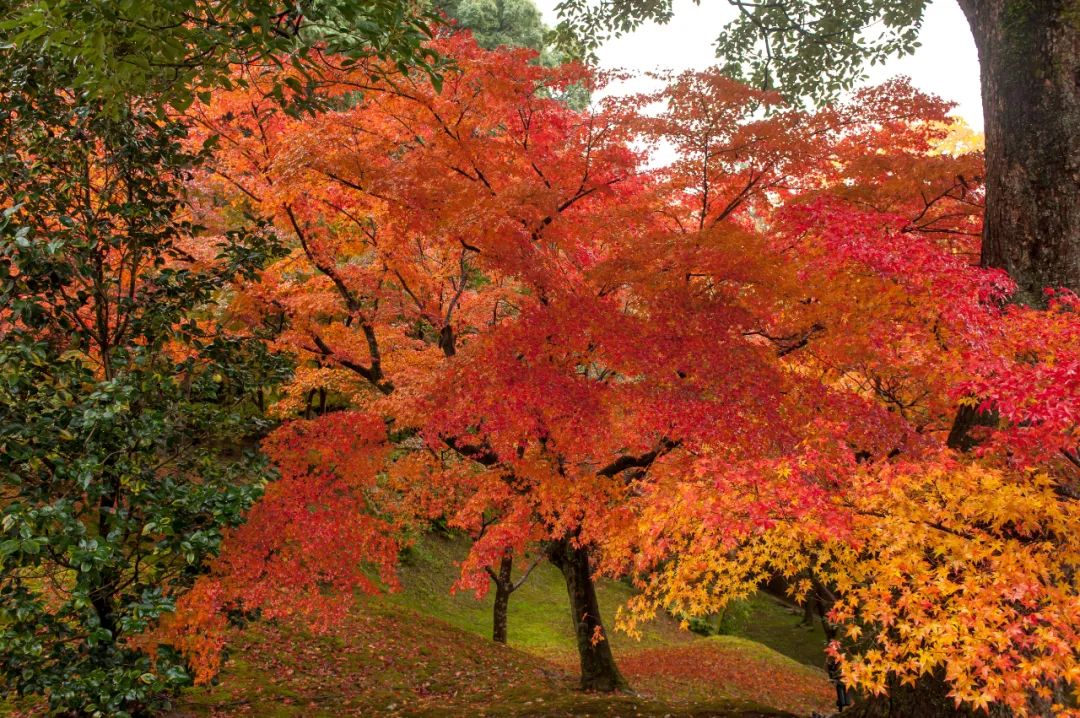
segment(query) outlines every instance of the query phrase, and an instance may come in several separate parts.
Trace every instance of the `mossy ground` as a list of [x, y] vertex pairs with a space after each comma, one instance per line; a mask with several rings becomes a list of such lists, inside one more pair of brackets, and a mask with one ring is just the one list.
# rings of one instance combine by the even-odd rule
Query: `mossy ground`
[[[463, 541], [432, 536], [409, 553], [401, 570], [402, 592], [359, 600], [345, 622], [327, 634], [312, 634], [300, 623], [256, 623], [238, 632], [217, 685], [189, 690], [181, 697], [171, 718], [394, 716], [532, 716], [536, 717], [575, 716], [724, 716], [744, 718], [783, 715], [805, 716], [828, 709], [832, 689], [820, 667], [822, 639], [806, 629], [796, 628], [800, 615], [772, 597], [752, 598], [749, 617], [739, 635], [704, 638], [685, 631], [667, 617], [647, 625], [640, 640], [612, 633], [613, 650], [634, 692], [616, 695], [591, 694], [576, 690], [576, 660], [563, 577], [552, 566], [540, 565], [510, 599], [508, 647], [491, 642], [491, 595], [479, 600], [470, 594], [449, 592], [467, 547]], [[597, 589], [609, 625], [617, 606], [632, 594], [630, 586], [606, 580]]]
[[[613, 631], [611, 638], [619, 665], [635, 692], [614, 697], [576, 691], [576, 657], [562, 574], [549, 564], [540, 564], [511, 598], [509, 610], [509, 647], [491, 643], [491, 594], [479, 600], [469, 592], [450, 592], [468, 545], [461, 540], [432, 536], [409, 551], [401, 568], [402, 592], [360, 600], [346, 623], [326, 635], [310, 635], [300, 625], [254, 626], [244, 631], [218, 686], [187, 693], [176, 717], [377, 715], [382, 716], [724, 716], [806, 715], [829, 707], [831, 689], [821, 670], [823, 637], [797, 626], [801, 613], [766, 595], [752, 597], [749, 616], [739, 635], [704, 638], [680, 629], [676, 621], [663, 617], [645, 626], [640, 640]], [[602, 611], [610, 625], [615, 609], [633, 594], [630, 586], [604, 580], [598, 588]]]
[[[401, 568], [400, 575], [404, 590], [387, 596], [391, 602], [434, 616], [468, 632], [491, 638], [493, 592], [480, 599], [468, 591], [450, 592], [458, 575], [457, 565], [467, 553], [467, 544], [460, 539], [432, 536], [409, 551]], [[544, 562], [535, 567], [524, 584], [511, 595], [508, 613], [508, 638], [510, 646], [557, 661], [568, 657], [576, 659], [573, 653], [574, 639], [566, 587], [561, 573], [550, 563]], [[662, 618], [645, 625], [640, 640], [612, 631], [613, 650], [617, 652], [678, 644], [694, 640], [694, 635], [679, 628], [677, 622], [669, 618]], [[617, 608], [633, 595], [633, 589], [624, 583], [604, 581], [598, 593], [602, 614], [608, 627], [612, 625]], [[515, 579], [525, 567], [515, 567]]]
[[762, 591], [749, 599], [750, 611], [747, 619], [737, 632], [738, 635], [764, 645], [801, 663], [824, 670], [826, 639], [820, 621], [815, 619], [809, 626], [801, 625], [803, 611]]

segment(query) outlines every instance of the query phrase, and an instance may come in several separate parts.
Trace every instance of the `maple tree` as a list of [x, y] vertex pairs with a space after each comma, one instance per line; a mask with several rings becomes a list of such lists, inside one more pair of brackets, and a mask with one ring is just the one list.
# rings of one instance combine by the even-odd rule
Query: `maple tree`
[[[257, 279], [241, 284], [229, 311], [235, 320], [261, 326], [301, 365], [272, 410], [287, 421], [265, 445], [282, 474], [179, 613], [175, 627], [204, 677], [215, 669], [224, 607], [260, 608], [270, 616], [299, 610], [321, 622], [339, 616], [346, 604], [323, 591], [377, 590], [368, 568], [391, 586], [397, 552], [409, 528], [441, 516], [476, 537], [458, 586], [486, 592], [511, 557], [544, 554], [565, 575], [585, 686], [609, 690], [622, 685], [596, 604], [593, 574], [636, 575], [642, 590], [628, 623], [662, 607], [689, 615], [708, 613], [777, 572], [792, 577], [799, 597], [815, 582], [832, 596], [831, 620], [844, 625], [850, 641], [835, 644], [848, 680], [874, 692], [939, 671], [956, 701], [979, 707], [994, 702], [1027, 716], [1054, 709], [1063, 681], [1075, 681], [1071, 564], [1075, 449], [1075, 299], [1062, 292], [1047, 313], [1004, 304], [1014, 286], [1003, 272], [975, 267], [983, 204], [980, 155], [941, 152], [951, 130], [945, 105], [897, 81], [815, 112], [787, 108], [772, 94], [742, 87], [714, 71], [674, 76], [662, 91], [577, 112], [537, 90], [596, 82], [578, 67], [538, 68], [525, 50], [484, 51], [457, 35], [435, 45], [458, 66], [439, 93], [418, 77], [341, 67], [330, 108], [306, 119], [283, 114], [256, 90], [271, 78], [248, 76], [249, 89], [219, 93], [194, 116], [220, 147], [212, 167], [198, 182], [205, 222], [222, 227], [250, 212], [271, 216], [292, 250]], [[672, 143], [679, 155], [669, 167], [646, 173], [635, 141]], [[987, 427], [986, 408], [1001, 418]]]
[[[542, 516], [545, 502], [573, 504], [557, 493], [541, 501], [528, 484], [548, 481], [535, 470], [544, 460], [538, 445], [506, 448], [520, 419], [530, 433], [541, 430], [523, 414], [497, 439], [453, 424], [457, 419], [429, 404], [461, 389], [468, 380], [462, 349], [485, 347], [482, 337], [555, 300], [574, 261], [587, 260], [587, 246], [572, 247], [582, 258], [570, 255], [566, 244], [602, 238], [593, 229], [608, 218], [597, 211], [635, 190], [631, 175], [637, 157], [622, 143], [618, 127], [604, 116], [578, 113], [536, 91], [587, 81], [579, 67], [545, 69], [530, 65], [531, 51], [482, 52], [466, 37], [451, 37], [436, 47], [451, 52], [460, 70], [437, 92], [419, 77], [405, 76], [374, 83], [364, 69], [342, 71], [340, 108], [311, 120], [293, 120], [245, 92], [221, 93], [199, 118], [218, 137], [223, 151], [206, 184], [209, 196], [231, 196], [238, 207], [251, 206], [274, 216], [297, 241], [293, 253], [244, 290], [233, 311], [280, 328], [278, 343], [306, 360], [277, 411], [294, 412], [313, 388], [333, 391], [332, 400], [390, 420], [390, 435], [368, 442], [373, 450], [392, 440], [400, 452], [382, 477], [371, 471], [366, 484], [347, 486], [343, 493], [363, 502], [376, 500], [450, 516], [453, 524], [476, 531], [493, 513], [499, 520], [477, 542], [461, 586], [486, 591], [489, 569], [543, 537], [568, 545], [574, 520]], [[281, 534], [254, 521], [235, 535], [238, 548], [228, 555], [258, 563], [267, 551], [243, 549], [259, 530], [272, 537]], [[580, 630], [583, 654], [603, 654], [607, 646], [591, 641], [602, 629], [594, 604]], [[575, 547], [571, 577], [587, 591], [581, 600], [595, 602], [585, 547]], [[240, 596], [218, 595], [219, 600], [259, 601], [249, 590], [260, 581], [226, 581]], [[280, 501], [283, 520], [296, 514], [286, 504], [299, 500], [284, 489], [261, 504]], [[360, 570], [341, 578], [340, 588], [365, 584]], [[345, 416], [339, 411], [314, 421], [329, 425]], [[394, 485], [408, 488], [408, 501], [395, 498]], [[222, 574], [237, 575], [237, 568], [222, 566]], [[277, 462], [294, 466], [272, 448]]]
[[[1075, 715], [1080, 672], [1077, 599], [1080, 379], [1074, 187], [1060, 178], [1074, 161], [1076, 24], [1059, 8], [966, 2], [992, 90], [987, 162], [947, 117], [948, 105], [897, 81], [814, 111], [788, 107], [777, 93], [743, 86], [716, 70], [662, 76], [660, 91], [581, 106], [606, 80], [575, 64], [544, 68], [529, 49], [483, 50], [465, 33], [430, 39], [430, 17], [412, 3], [155, 2], [112, 7], [76, 2], [15, 2], [0, 15], [0, 66], [9, 82], [0, 99], [0, 333], [0, 566], [0, 674], [17, 692], [47, 694], [52, 710], [127, 715], [162, 707], [177, 688], [215, 673], [230, 617], [300, 615], [316, 628], [341, 620], [354, 593], [394, 588], [399, 551], [435, 519], [474, 538], [456, 588], [495, 594], [494, 637], [506, 641], [506, 602], [541, 558], [564, 575], [584, 688], [623, 688], [596, 598], [596, 574], [633, 578], [641, 590], [620, 619], [628, 629], [658, 610], [706, 615], [781, 574], [796, 598], [821, 600], [845, 680], [923, 716], [942, 711], [940, 697], [967, 711], [1043, 717]], [[1049, 40], [1057, 65], [1033, 83], [999, 59], [1029, 52], [1035, 37]], [[799, 3], [738, 4], [750, 14], [727, 48], [753, 46], [753, 32]], [[539, 43], [532, 6], [457, 2], [462, 15], [509, 10], [528, 19], [525, 45]], [[886, 18], [904, 48], [921, 3]], [[789, 19], [764, 34], [821, 52]], [[883, 4], [832, 4], [826, 14], [876, 18]], [[647, 150], [663, 143], [677, 155], [667, 167], [647, 168]], [[268, 426], [264, 413], [282, 423], [260, 443], [277, 476], [248, 447]], [[440, 87], [435, 58], [453, 60]], [[1037, 133], [1007, 132], [1015, 121], [1038, 127]], [[858, 42], [843, 59], [858, 65]]]
[[[807, 426], [773, 437], [781, 412], [791, 412], [791, 424], [811, 421], [777, 364], [782, 353], [769, 341], [747, 340], [769, 329], [768, 300], [712, 284], [713, 275], [733, 270], [747, 284], [778, 278], [776, 257], [751, 244], [744, 226], [711, 224], [696, 247], [668, 225], [667, 194], [645, 183], [627, 141], [640, 133], [629, 119], [637, 109], [616, 104], [600, 113], [579, 113], [536, 93], [538, 87], [586, 80], [577, 68], [542, 69], [528, 65], [528, 52], [482, 53], [465, 38], [452, 38], [441, 45], [463, 70], [438, 95], [406, 77], [397, 84], [363, 86], [363, 100], [314, 121], [297, 121], [257, 106], [248, 94], [219, 98], [202, 117], [224, 148], [208, 190], [273, 214], [298, 243], [292, 256], [272, 267], [235, 307], [280, 326], [282, 343], [311, 362], [321, 381], [335, 382], [347, 403], [389, 418], [403, 456], [344, 493], [370, 503], [381, 480], [410, 494], [397, 504], [453, 513], [451, 522], [478, 535], [460, 585], [486, 591], [492, 569], [509, 553], [523, 554], [538, 545], [565, 575], [581, 658], [583, 686], [610, 690], [622, 684], [604, 635], [593, 585], [592, 554], [624, 516], [625, 502], [658, 458], [679, 455], [669, 472], [695, 471], [702, 446], [726, 446], [731, 457], [755, 456], [766, 445], [791, 445]], [[323, 541], [320, 531], [307, 530], [292, 549], [270, 552], [257, 541], [294, 534], [255, 520], [235, 534], [236, 545], [219, 565], [222, 581], [207, 588], [209, 602], [265, 604], [261, 583], [276, 587], [306, 583], [275, 574], [282, 557], [300, 557], [293, 569], [343, 588], [364, 587], [363, 560], [387, 567], [390, 552], [356, 556], [324, 568], [308, 541]], [[761, 405], [773, 407], [746, 439], [743, 428], [711, 420], [725, 411], [754, 417]], [[325, 470], [306, 453], [299, 471], [271, 445], [286, 480]], [[286, 522], [298, 514], [287, 502], [309, 501], [284, 490], [265, 499]], [[278, 408], [296, 411], [313, 386], [307, 377]], [[733, 357], [746, 382], [730, 382]], [[414, 430], [427, 449], [406, 446]], [[783, 174], [746, 197], [760, 198]], [[369, 81], [345, 76], [344, 90]], [[333, 460], [335, 480], [344, 479], [344, 467]], [[383, 537], [393, 530], [389, 519], [377, 527]], [[730, 116], [755, 98], [738, 99]], [[797, 283], [791, 275], [783, 286], [794, 293]], [[306, 593], [317, 608], [318, 591]], [[377, 500], [395, 502], [391, 491]]]
[[[723, 463], [694, 483], [678, 482], [641, 500], [643, 541], [635, 553], [645, 594], [632, 607], [641, 618], [662, 605], [690, 615], [711, 612], [778, 572], [792, 580], [795, 596], [825, 595], [850, 641], [833, 644], [848, 679], [872, 693], [902, 694], [904, 687], [937, 675], [950, 699], [946, 705], [893, 695], [893, 705], [920, 715], [952, 714], [952, 702], [1024, 715], [1068, 715], [1067, 690], [1076, 681], [1075, 590], [1070, 577], [1075, 564], [1076, 464], [1075, 295], [1055, 292], [1047, 312], [1003, 303], [1015, 288], [1003, 273], [976, 268], [982, 201], [980, 156], [953, 157], [931, 151], [944, 137], [943, 107], [912, 101], [895, 87], [879, 96], [864, 92], [842, 116], [826, 167], [817, 166], [776, 210], [757, 214], [773, 246], [783, 247], [800, 274], [808, 332], [787, 334], [791, 370], [880, 405], [876, 412], [854, 406], [828, 414], [835, 426], [804, 450], [771, 467], [754, 465], [756, 476], [738, 477], [739, 468]], [[818, 483], [832, 477], [837, 489], [825, 512], [796, 521], [772, 511], [762, 514], [758, 528], [732, 526], [731, 517], [759, 494], [763, 471], [786, 481], [797, 475]], [[734, 477], [743, 494], [733, 503], [729, 487]], [[803, 137], [814, 131], [811, 119], [801, 125]]]

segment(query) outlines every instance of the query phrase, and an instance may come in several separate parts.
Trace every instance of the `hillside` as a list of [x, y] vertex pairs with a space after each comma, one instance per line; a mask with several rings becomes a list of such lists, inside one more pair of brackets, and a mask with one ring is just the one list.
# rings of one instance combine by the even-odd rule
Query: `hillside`
[[[551, 566], [539, 566], [510, 601], [510, 647], [490, 642], [490, 601], [448, 592], [465, 545], [459, 541], [432, 537], [412, 551], [402, 571], [403, 592], [359, 601], [346, 622], [328, 635], [310, 636], [301, 625], [254, 625], [241, 632], [218, 687], [189, 690], [174, 714], [175, 718], [217, 717], [250, 715], [267, 717], [366, 715], [395, 716], [729, 716], [804, 715], [829, 708], [831, 689], [822, 671], [743, 636], [718, 636], [704, 638], [680, 630], [670, 618], [648, 625], [640, 642], [616, 633], [611, 639], [621, 668], [634, 690], [629, 694], [614, 696], [584, 694], [575, 690], [575, 659], [561, 578]], [[820, 642], [804, 630], [792, 628], [799, 618], [771, 598], [755, 598], [744, 634], [751, 633], [798, 658], [808, 656]], [[606, 619], [631, 592], [626, 585], [604, 581], [598, 589]]]

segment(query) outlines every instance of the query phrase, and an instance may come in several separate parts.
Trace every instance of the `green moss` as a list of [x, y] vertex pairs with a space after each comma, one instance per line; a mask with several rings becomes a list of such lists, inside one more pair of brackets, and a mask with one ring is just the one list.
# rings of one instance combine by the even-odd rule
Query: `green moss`
[[1073, 2], [1065, 7], [1062, 11], [1061, 18], [1063, 22], [1080, 31], [1080, 0], [1073, 0]]
[[[402, 592], [390, 595], [386, 600], [439, 618], [459, 628], [487, 638], [491, 637], [493, 593], [489, 592], [483, 599], [478, 599], [470, 592], [460, 591], [452, 595], [450, 590], [458, 576], [458, 565], [468, 553], [468, 542], [460, 537], [433, 536], [415, 544], [408, 563], [401, 568]], [[510, 596], [508, 614], [509, 645], [549, 657], [573, 657], [574, 639], [564, 579], [555, 567], [546, 562], [536, 567], [522, 586]], [[645, 626], [640, 642], [613, 630], [611, 638], [615, 650], [676, 644], [693, 640], [693, 634], [680, 630], [676, 622], [668, 618], [661, 618]], [[600, 580], [597, 589], [603, 618], [606, 626], [613, 626], [616, 609], [633, 596], [633, 589], [622, 582]]]
[[810, 627], [801, 625], [803, 611], [765, 593], [759, 593], [750, 598], [750, 614], [743, 626], [735, 635], [747, 638], [806, 665], [823, 668], [825, 663], [824, 650], [826, 639], [819, 620], [815, 620]]
[[[587, 694], [576, 690], [576, 655], [562, 574], [549, 565], [539, 565], [510, 600], [508, 647], [490, 642], [492, 595], [480, 600], [468, 593], [449, 594], [469, 545], [463, 538], [429, 535], [410, 550], [401, 570], [402, 592], [391, 595], [361, 598], [343, 625], [326, 634], [314, 634], [300, 622], [253, 624], [235, 636], [233, 653], [217, 686], [190, 691], [175, 718], [254, 715], [273, 718], [355, 715], [455, 717], [459, 716], [681, 716], [757, 718], [784, 714], [777, 707], [808, 715], [816, 691], [829, 693], [822, 671], [799, 664], [800, 638], [820, 648], [817, 638], [793, 628], [799, 617], [776, 601], [754, 597], [746, 632], [757, 623], [765, 625], [771, 648], [748, 636], [723, 636], [706, 639], [679, 629], [675, 621], [666, 617], [646, 626], [641, 642], [615, 632], [611, 637], [615, 652], [636, 693], [611, 695]], [[610, 624], [616, 607], [632, 595], [630, 586], [602, 580], [597, 587], [605, 620]], [[667, 669], [675, 659], [690, 672], [674, 677]], [[786, 693], [774, 694], [776, 676], [785, 677]]]

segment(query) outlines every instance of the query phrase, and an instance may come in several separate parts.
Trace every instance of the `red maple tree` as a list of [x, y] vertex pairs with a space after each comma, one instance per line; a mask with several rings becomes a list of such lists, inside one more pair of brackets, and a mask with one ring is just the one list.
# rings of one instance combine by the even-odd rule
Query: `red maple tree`
[[[353, 589], [376, 590], [366, 566], [390, 586], [402, 528], [442, 516], [476, 538], [458, 585], [483, 593], [515, 556], [544, 555], [564, 572], [586, 688], [621, 686], [592, 586], [595, 572], [635, 576], [643, 592], [631, 605], [631, 620], [663, 608], [683, 614], [707, 613], [777, 573], [787, 575], [799, 597], [818, 585], [832, 597], [831, 621], [848, 625], [844, 675], [872, 691], [942, 670], [957, 701], [1035, 712], [1077, 679], [1075, 566], [1078, 381], [1076, 298], [1062, 292], [1046, 312], [1008, 306], [1009, 278], [972, 262], [981, 216], [981, 156], [940, 152], [950, 128], [947, 105], [897, 82], [860, 93], [847, 105], [803, 113], [709, 71], [672, 77], [661, 91], [576, 112], [557, 99], [565, 88], [599, 83], [580, 67], [538, 68], [524, 50], [483, 51], [461, 36], [439, 41], [438, 50], [457, 62], [440, 93], [423, 79], [344, 66], [327, 88], [331, 106], [313, 117], [288, 118], [253, 89], [216, 95], [195, 117], [221, 147], [213, 171], [197, 183], [208, 223], [226, 227], [235, 212], [269, 215], [294, 249], [255, 282], [238, 287], [229, 310], [235, 319], [262, 325], [299, 362], [293, 382], [274, 408], [286, 421], [264, 447], [282, 472], [182, 615], [192, 655], [212, 671], [221, 607], [238, 605], [331, 618]], [[642, 169], [644, 147], [663, 142], [674, 148], [676, 160], [659, 170]]]

